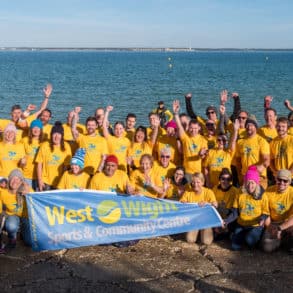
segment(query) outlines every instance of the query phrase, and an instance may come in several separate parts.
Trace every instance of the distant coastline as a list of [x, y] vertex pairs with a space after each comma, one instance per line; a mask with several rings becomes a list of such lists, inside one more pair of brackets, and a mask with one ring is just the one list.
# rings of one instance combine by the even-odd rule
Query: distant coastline
[[275, 48], [276, 49], [260, 48], [191, 48], [171, 47], [165, 48], [161, 47], [155, 48], [157, 47], [122, 47], [120, 48], [116, 47], [110, 48], [112, 47], [96, 47], [98, 48], [90, 47], [0, 47], [0, 52], [3, 51], [89, 51], [112, 52], [121, 52], [119, 51], [128, 52], [196, 52], [213, 51], [218, 52], [216, 51], [241, 52], [267, 51], [285, 51], [283, 52], [293, 51], [293, 48], [289, 49]]

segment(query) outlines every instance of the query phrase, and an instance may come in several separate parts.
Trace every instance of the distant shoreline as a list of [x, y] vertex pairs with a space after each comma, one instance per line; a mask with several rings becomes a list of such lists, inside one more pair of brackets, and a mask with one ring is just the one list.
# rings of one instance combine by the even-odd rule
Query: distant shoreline
[[0, 47], [0, 52], [3, 51], [89, 51], [112, 52], [199, 52], [212, 51], [216, 52], [220, 51], [237, 52], [243, 52], [266, 51], [266, 52], [270, 51], [274, 52], [279, 51], [286, 52], [293, 51], [293, 48], [289, 49], [276, 49], [254, 48], [182, 48], [172, 47], [168, 48], [136, 47], [124, 47], [118, 48], [114, 47], [114, 48], [108, 47], [110, 48], [102, 47], [97, 48], [85, 47]]

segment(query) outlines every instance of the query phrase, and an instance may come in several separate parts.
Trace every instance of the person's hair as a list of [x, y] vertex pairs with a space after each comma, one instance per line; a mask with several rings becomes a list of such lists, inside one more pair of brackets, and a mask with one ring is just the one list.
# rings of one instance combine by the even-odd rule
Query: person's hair
[[188, 117], [189, 119], [189, 116], [185, 113], [180, 113], [179, 115], [180, 119], [182, 117]]
[[219, 179], [222, 179], [220, 178], [224, 175], [229, 175], [229, 180], [232, 181], [232, 174], [228, 168], [222, 168], [222, 169], [219, 175]]
[[[32, 144], [32, 140], [33, 136], [32, 134], [32, 130], [30, 127], [28, 137], [28, 143], [31, 144]], [[43, 129], [40, 129], [40, 135], [38, 139], [38, 142], [41, 143], [43, 142]]]
[[242, 193], [245, 193], [251, 195], [254, 199], [258, 200], [262, 198], [263, 190], [261, 186], [262, 185], [257, 184], [256, 187], [256, 188], [253, 193], [249, 193], [246, 187], [246, 183], [244, 183], [241, 189]]
[[135, 118], [136, 119], [137, 118], [136, 114], [132, 113], [128, 113], [126, 117], [126, 121], [128, 118]]
[[133, 142], [136, 142], [136, 136], [137, 132], [141, 131], [142, 132], [143, 132], [145, 137], [144, 138], [144, 142], [147, 142], [147, 131], [146, 127], [140, 125], [140, 126], [137, 127], [134, 133], [133, 138]]
[[[61, 137], [61, 141], [60, 143], [61, 147], [61, 151], [64, 152], [65, 150], [64, 134], [63, 132], [63, 135]], [[54, 149], [53, 136], [54, 135], [51, 135], [50, 138], [50, 149], [52, 153]], [[53, 127], [54, 129], [55, 125], [57, 127], [62, 127], [63, 129], [62, 124], [60, 121], [56, 121]], [[52, 134], [52, 130], [51, 133]]]
[[171, 155], [171, 151], [169, 147], [165, 147], [161, 149], [160, 152], [160, 157], [162, 154], [166, 154]]
[[203, 184], [205, 184], [205, 178], [203, 174], [204, 173], [199, 172], [195, 172], [197, 173], [192, 174], [192, 179], [195, 178], [196, 178], [200, 179]]
[[192, 125], [190, 124], [195, 124], [199, 126], [200, 126], [200, 123], [196, 120], [195, 119], [191, 119], [189, 122], [188, 126]]
[[279, 117], [277, 120], [277, 124], [280, 123], [286, 123], [289, 128], [289, 120], [285, 117]]
[[96, 118], [94, 116], [91, 116], [87, 117], [85, 124], [86, 126], [88, 122], [93, 121], [97, 124], [98, 124]]
[[155, 116], [159, 117], [160, 116], [156, 113], [151, 112], [148, 114], [148, 118], [152, 117], [150, 116]]
[[268, 111], [273, 111], [276, 116], [277, 116], [277, 111], [273, 108], [266, 108], [265, 111], [265, 115], [266, 115]]
[[123, 122], [121, 121], [117, 121], [116, 123], [115, 121], [114, 128], [118, 125], [122, 125], [123, 128], [125, 128], [125, 126]]
[[154, 160], [152, 156], [153, 155], [147, 154], [143, 154], [141, 157], [139, 163], [140, 161], [140, 166], [144, 158], [145, 159], [146, 158], [150, 160], [151, 164], [152, 167], [153, 165]]
[[41, 116], [44, 112], [48, 112], [50, 115], [51, 118], [52, 116], [52, 112], [49, 108], [45, 108], [40, 114], [39, 116]]
[[21, 106], [17, 104], [15, 106], [14, 104], [11, 108], [11, 112], [13, 112], [15, 110], [21, 110]]
[[174, 173], [177, 173], [175, 172], [179, 170], [183, 171], [184, 175], [185, 173], [185, 168], [182, 166], [177, 166], [175, 169]]

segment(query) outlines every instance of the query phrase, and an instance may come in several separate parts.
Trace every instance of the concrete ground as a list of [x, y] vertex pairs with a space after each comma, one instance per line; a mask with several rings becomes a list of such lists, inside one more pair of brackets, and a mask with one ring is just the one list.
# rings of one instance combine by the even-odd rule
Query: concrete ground
[[19, 241], [17, 248], [4, 255], [0, 255], [0, 292], [135, 292], [139, 293], [148, 292], [281, 292], [293, 292], [293, 257], [283, 251], [279, 251], [272, 254], [266, 254], [258, 250], [234, 252], [230, 250], [228, 241], [217, 242], [208, 247], [199, 247], [195, 244], [189, 244], [181, 240], [175, 240], [171, 237], [161, 237], [152, 239], [142, 240], [134, 246], [123, 248], [118, 248], [111, 246], [94, 246], [68, 250], [50, 251], [37, 253], [24, 246]]

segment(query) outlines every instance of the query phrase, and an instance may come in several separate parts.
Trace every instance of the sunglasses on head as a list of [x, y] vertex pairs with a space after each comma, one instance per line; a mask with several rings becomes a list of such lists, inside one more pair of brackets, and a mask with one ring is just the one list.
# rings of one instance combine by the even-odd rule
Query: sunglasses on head
[[277, 181], [280, 182], [288, 183], [290, 181], [288, 179], [278, 178], [277, 177]]

